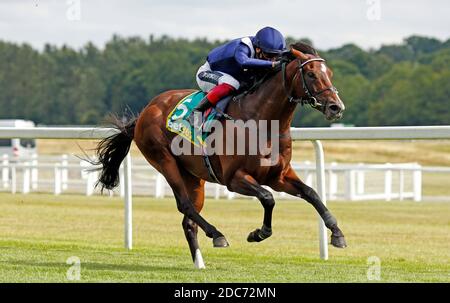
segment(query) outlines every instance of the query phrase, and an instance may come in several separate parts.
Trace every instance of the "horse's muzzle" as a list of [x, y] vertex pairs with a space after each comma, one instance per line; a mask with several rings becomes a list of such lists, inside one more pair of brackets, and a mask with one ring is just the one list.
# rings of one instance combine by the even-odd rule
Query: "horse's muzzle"
[[341, 102], [338, 103], [334, 102], [328, 102], [327, 106], [326, 104], [325, 113], [324, 111], [327, 120], [337, 120], [341, 118], [342, 118], [345, 107], [343, 103]]

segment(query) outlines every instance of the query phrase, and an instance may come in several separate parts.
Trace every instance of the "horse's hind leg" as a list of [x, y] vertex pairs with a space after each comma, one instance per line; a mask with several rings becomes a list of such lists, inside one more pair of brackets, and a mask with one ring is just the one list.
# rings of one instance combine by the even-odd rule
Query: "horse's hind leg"
[[272, 235], [272, 212], [275, 205], [275, 201], [271, 192], [264, 188], [251, 176], [243, 171], [237, 171], [228, 188], [233, 191], [244, 195], [257, 197], [261, 203], [264, 209], [264, 215], [263, 224], [261, 229], [257, 229], [251, 232], [248, 236], [247, 241], [250, 242], [259, 242], [264, 240]]
[[166, 155], [159, 161], [162, 163], [160, 168], [162, 173], [171, 187], [176, 198], [178, 210], [183, 214], [194, 222], [205, 231], [206, 236], [213, 239], [213, 243], [214, 247], [225, 247], [229, 246], [228, 243], [222, 233], [217, 230], [214, 226], [209, 223], [196, 211], [189, 195], [188, 185], [186, 184], [186, 180], [192, 176], [182, 168], [178, 166], [176, 160], [170, 155]]
[[204, 269], [205, 265], [203, 259], [198, 242], [197, 235], [198, 231], [198, 227], [197, 224], [185, 216], [184, 217], [182, 222], [182, 226], [184, 230], [185, 236], [187, 240], [190, 250], [193, 262], [194, 262], [194, 266], [199, 269]]
[[[198, 225], [186, 216], [183, 217], [182, 225], [190, 250], [193, 262], [195, 267], [199, 269], [204, 269], [205, 265], [203, 259], [198, 242], [197, 236], [198, 232]], [[199, 213], [203, 207], [204, 201], [204, 181], [198, 178], [193, 177], [186, 181], [189, 196], [193, 202], [195, 210]]]

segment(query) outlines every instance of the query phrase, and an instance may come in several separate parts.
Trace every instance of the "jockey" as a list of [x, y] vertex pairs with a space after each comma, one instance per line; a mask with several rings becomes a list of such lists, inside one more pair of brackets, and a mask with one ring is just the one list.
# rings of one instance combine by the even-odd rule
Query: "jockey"
[[189, 119], [192, 125], [194, 124], [194, 111], [198, 111], [203, 112], [208, 108], [217, 104], [217, 102], [239, 89], [241, 81], [247, 79], [252, 70], [271, 69], [275, 69], [281, 64], [275, 59], [286, 50], [286, 44], [285, 39], [279, 31], [271, 27], [264, 27], [253, 36], [235, 39], [214, 49], [208, 54], [206, 63], [200, 67], [196, 75], [197, 82], [201, 90], [207, 94], [194, 109]]

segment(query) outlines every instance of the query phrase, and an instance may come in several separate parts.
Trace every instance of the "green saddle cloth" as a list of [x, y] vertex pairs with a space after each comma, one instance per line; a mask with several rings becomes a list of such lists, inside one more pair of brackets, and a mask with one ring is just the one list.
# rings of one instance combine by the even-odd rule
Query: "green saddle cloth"
[[[176, 106], [168, 116], [166, 122], [166, 128], [170, 131], [175, 133], [190, 141], [194, 145], [199, 147], [204, 145], [204, 141], [208, 135], [208, 133], [197, 131], [197, 133], [194, 132], [194, 129], [187, 119], [190, 115], [193, 110], [200, 102], [205, 96], [205, 93], [201, 91], [197, 91], [188, 95], [180, 100]], [[214, 109], [207, 117], [206, 121], [203, 123], [208, 123], [216, 118], [217, 113]], [[198, 135], [195, 138], [194, 135]]]

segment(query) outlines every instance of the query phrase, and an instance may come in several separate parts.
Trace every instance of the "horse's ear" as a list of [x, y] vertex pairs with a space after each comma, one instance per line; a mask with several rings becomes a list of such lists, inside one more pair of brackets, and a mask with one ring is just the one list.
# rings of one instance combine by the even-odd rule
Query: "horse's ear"
[[308, 60], [308, 56], [302, 52], [296, 49], [292, 48], [291, 49], [291, 53], [297, 58], [299, 58], [303, 60]]

